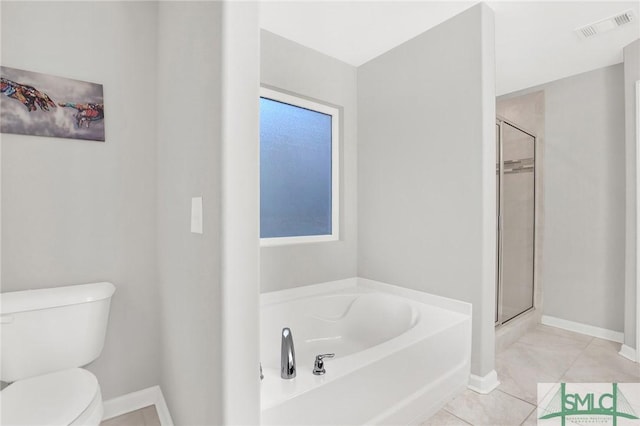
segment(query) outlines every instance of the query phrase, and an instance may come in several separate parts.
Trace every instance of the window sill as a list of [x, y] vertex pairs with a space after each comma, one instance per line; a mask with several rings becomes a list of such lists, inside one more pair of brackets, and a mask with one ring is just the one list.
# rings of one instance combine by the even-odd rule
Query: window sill
[[285, 237], [263, 238], [260, 239], [260, 247], [267, 247], [280, 246], [293, 245], [315, 243], [321, 242], [325, 242], [338, 241], [339, 239], [338, 235], [320, 235], [316, 236]]

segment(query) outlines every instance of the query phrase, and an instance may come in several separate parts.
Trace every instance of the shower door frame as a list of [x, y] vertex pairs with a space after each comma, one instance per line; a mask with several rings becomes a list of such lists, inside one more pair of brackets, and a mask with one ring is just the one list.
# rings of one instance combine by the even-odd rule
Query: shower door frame
[[640, 363], [640, 79], [635, 82], [636, 95], [635, 104], [635, 131], [636, 145], [635, 143], [636, 155], [635, 170], [636, 174], [635, 178], [636, 182], [636, 213], [636, 227], [635, 244], [636, 256], [635, 279], [636, 301], [636, 330], [635, 351], [636, 361]]
[[[536, 184], [538, 177], [538, 173], [536, 153], [537, 149], [537, 136], [532, 132], [497, 114], [496, 123], [498, 134], [498, 153], [499, 161], [498, 186], [499, 190], [497, 194], [498, 200], [497, 225], [497, 261], [496, 287], [497, 319], [494, 326], [499, 327], [536, 309], [536, 242], [537, 236], [536, 229], [537, 209]], [[503, 124], [506, 124], [524, 133], [533, 138], [533, 222], [532, 263], [532, 306], [516, 315], [502, 322], [503, 306], [503, 264], [502, 264], [504, 208], [503, 190], [504, 174], [503, 147]]]

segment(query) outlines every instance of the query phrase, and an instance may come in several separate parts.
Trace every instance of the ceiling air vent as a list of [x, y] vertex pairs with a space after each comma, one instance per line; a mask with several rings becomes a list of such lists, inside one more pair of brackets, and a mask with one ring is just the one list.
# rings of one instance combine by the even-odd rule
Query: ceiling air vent
[[633, 20], [633, 13], [631, 10], [620, 15], [614, 17], [614, 19], [615, 23], [619, 26], [629, 23]]
[[632, 22], [635, 17], [634, 13], [631, 9], [627, 11], [608, 18], [576, 29], [575, 31], [581, 39], [585, 39], [594, 37], [599, 34], [603, 33]]

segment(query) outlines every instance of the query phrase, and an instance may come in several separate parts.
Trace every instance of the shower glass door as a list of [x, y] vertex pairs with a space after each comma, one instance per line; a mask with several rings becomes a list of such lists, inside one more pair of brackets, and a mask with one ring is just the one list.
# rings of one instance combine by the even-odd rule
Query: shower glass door
[[535, 194], [535, 136], [504, 120], [497, 120], [497, 148], [498, 230], [497, 295], [496, 324], [502, 324], [534, 307]]

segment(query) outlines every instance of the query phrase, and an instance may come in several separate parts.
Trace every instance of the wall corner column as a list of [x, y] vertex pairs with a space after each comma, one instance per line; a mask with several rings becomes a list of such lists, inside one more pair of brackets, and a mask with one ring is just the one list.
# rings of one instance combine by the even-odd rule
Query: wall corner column
[[495, 123], [496, 116], [495, 63], [495, 23], [493, 10], [482, 2], [480, 6], [481, 23], [480, 27], [481, 35], [480, 40], [481, 62], [482, 142], [482, 269], [480, 304], [474, 305], [473, 309], [481, 309], [476, 318], [480, 318], [482, 323], [480, 330], [480, 354], [471, 365], [472, 373], [482, 377], [493, 373], [495, 365], [495, 328], [494, 323], [496, 304], [495, 292], [496, 280], [496, 206], [495, 160], [496, 146]]
[[222, 348], [223, 406], [222, 419], [224, 425], [260, 424], [259, 363], [259, 278], [260, 262], [259, 239], [259, 97], [260, 75], [260, 38], [257, 2], [229, 2], [222, 4], [222, 212], [222, 266], [221, 270], [222, 292]]
[[625, 230], [625, 284], [624, 345], [635, 349], [637, 353], [640, 346], [637, 341], [637, 269], [637, 249], [636, 245], [637, 217], [636, 205], [637, 197], [637, 174], [636, 120], [637, 114], [636, 107], [636, 81], [640, 80], [640, 38], [624, 48], [624, 82], [625, 112], [625, 154], [626, 162], [625, 166], [626, 174], [625, 179], [626, 183]]

